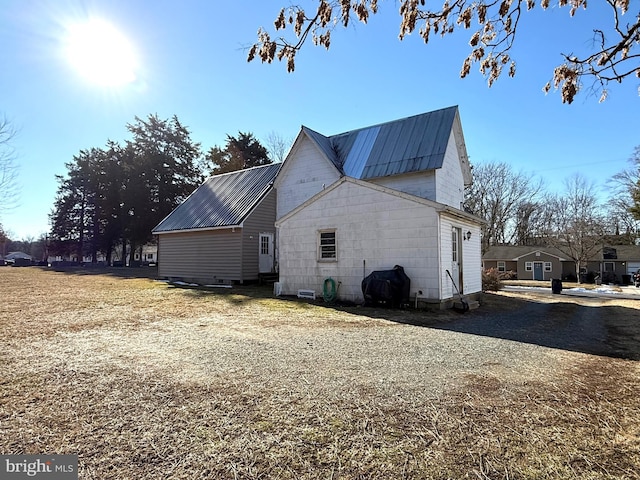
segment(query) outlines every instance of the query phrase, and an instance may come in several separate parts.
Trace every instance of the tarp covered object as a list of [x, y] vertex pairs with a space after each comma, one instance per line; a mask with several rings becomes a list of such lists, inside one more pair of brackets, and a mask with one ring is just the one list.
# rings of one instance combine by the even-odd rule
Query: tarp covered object
[[410, 278], [406, 275], [402, 266], [397, 265], [391, 270], [374, 271], [362, 281], [362, 290], [366, 305], [386, 305], [396, 307], [409, 303], [410, 287]]

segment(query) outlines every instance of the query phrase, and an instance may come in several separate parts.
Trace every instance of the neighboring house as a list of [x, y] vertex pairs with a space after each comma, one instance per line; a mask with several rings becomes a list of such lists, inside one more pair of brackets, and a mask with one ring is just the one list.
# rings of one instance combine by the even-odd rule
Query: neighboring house
[[[545, 281], [556, 278], [567, 280], [576, 280], [576, 273], [575, 262], [558, 249], [546, 247], [512, 246], [492, 246], [483, 256], [483, 269], [495, 268], [500, 272], [513, 272], [520, 280], [541, 280]], [[616, 283], [630, 281], [627, 277], [640, 269], [640, 246], [632, 245], [623, 245], [619, 246], [607, 246], [603, 248], [591, 259], [581, 273], [591, 280], [598, 276], [603, 283]]]
[[329, 277], [338, 285], [337, 298], [358, 302], [363, 300], [361, 282], [371, 271], [392, 269], [396, 265], [402, 266], [411, 280], [411, 302], [449, 304], [456, 298], [456, 287], [466, 295], [481, 292], [480, 219], [463, 211], [464, 189], [472, 179], [457, 106], [328, 137], [303, 126], [288, 155], [274, 184], [277, 192], [278, 261], [282, 294], [295, 294], [300, 290], [313, 290], [321, 295]]
[[517, 279], [524, 280], [538, 280], [543, 281], [563, 278], [575, 272], [574, 262], [570, 262], [566, 255], [557, 249], [544, 247], [510, 246], [492, 246], [482, 257], [484, 270], [495, 268], [500, 272], [512, 272], [517, 275]]
[[590, 261], [587, 267], [589, 271], [599, 271], [603, 282], [607, 283], [612, 282], [616, 283], [622, 281], [626, 283], [631, 281], [629, 276], [640, 270], [640, 246], [636, 245], [605, 246], [594, 261]]
[[271, 273], [274, 269], [274, 245], [276, 205], [276, 195], [273, 189], [273, 182], [281, 164], [272, 164], [210, 177], [181, 204], [152, 230], [158, 237], [157, 257], [158, 265], [158, 276], [205, 284], [227, 284], [258, 280], [261, 273]]
[[141, 247], [137, 248], [134, 254], [134, 262], [140, 262], [141, 265], [157, 264], [158, 247], [156, 244], [146, 244]]
[[32, 260], [32, 256], [20, 251], [14, 251], [16, 252], [11, 252], [6, 255], [3, 262], [4, 263], [12, 265], [18, 265], [22, 266], [31, 264]]

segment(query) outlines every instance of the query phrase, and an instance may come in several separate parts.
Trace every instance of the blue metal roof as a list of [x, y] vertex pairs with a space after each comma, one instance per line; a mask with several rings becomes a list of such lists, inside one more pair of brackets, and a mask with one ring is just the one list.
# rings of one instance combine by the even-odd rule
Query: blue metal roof
[[240, 225], [245, 218], [270, 190], [281, 164], [272, 164], [213, 176], [208, 179], [199, 187], [181, 204], [153, 229], [153, 233], [164, 233], [173, 231], [232, 226]]
[[446, 108], [410, 117], [327, 137], [304, 127], [305, 132], [310, 136], [341, 173], [360, 179], [367, 179], [442, 168], [445, 153], [458, 110], [457, 106]]

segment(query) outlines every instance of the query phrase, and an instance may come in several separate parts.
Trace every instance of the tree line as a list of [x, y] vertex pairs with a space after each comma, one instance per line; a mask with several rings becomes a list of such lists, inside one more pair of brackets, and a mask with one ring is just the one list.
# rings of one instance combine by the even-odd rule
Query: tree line
[[629, 159], [630, 167], [612, 176], [607, 183], [608, 195], [602, 200], [595, 187], [580, 174], [575, 174], [565, 179], [563, 191], [554, 193], [544, 189], [544, 180], [531, 173], [515, 171], [510, 164], [495, 162], [483, 163], [473, 166], [473, 183], [465, 193], [465, 209], [485, 220], [482, 230], [482, 253], [495, 245], [551, 246], [559, 249], [575, 262], [577, 271], [605, 245], [634, 245], [640, 238], [640, 146], [637, 146]]
[[[188, 129], [174, 116], [169, 119], [161, 119], [156, 115], [150, 115], [145, 119], [136, 117], [134, 122], [126, 126], [131, 138], [123, 143], [108, 141], [105, 147], [82, 150], [66, 164], [67, 174], [57, 176], [58, 186], [54, 205], [50, 215], [51, 228], [48, 239], [48, 255], [75, 258], [79, 261], [89, 256], [94, 263], [102, 253], [110, 264], [115, 252], [123, 252], [118, 256], [124, 261], [128, 252], [130, 265], [133, 260], [136, 249], [153, 240], [151, 230], [202, 183], [207, 175], [218, 174], [271, 163], [272, 159], [267, 149], [250, 133], [239, 132], [237, 136], [227, 135], [225, 146], [215, 146], [203, 154], [201, 144], [192, 140]], [[275, 151], [274, 157], [283, 152]]]

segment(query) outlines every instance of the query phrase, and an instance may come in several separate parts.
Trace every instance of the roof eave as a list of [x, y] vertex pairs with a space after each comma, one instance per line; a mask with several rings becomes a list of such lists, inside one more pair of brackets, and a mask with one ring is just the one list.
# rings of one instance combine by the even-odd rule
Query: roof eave
[[181, 229], [165, 231], [152, 231], [153, 236], [154, 235], [172, 234], [179, 233], [186, 233], [201, 232], [223, 230], [239, 228], [243, 228], [243, 224], [241, 223], [239, 224], [229, 225], [210, 227], [202, 227], [187, 229]]

